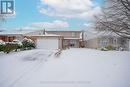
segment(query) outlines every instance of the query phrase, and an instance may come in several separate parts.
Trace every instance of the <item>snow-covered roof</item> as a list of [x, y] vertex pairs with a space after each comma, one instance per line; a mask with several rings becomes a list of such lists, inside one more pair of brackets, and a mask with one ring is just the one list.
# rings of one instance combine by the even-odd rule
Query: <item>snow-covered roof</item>
[[53, 36], [58, 37], [62, 35], [51, 34], [47, 34], [47, 33], [44, 35], [45, 34], [41, 35], [25, 35], [28, 36]]
[[64, 29], [66, 30], [45, 30], [48, 32], [83, 32], [80, 30], [68, 30]]
[[0, 32], [0, 35], [22, 35], [36, 31], [37, 30], [13, 30], [11, 31], [4, 31]]
[[81, 32], [83, 30], [79, 29], [75, 29], [65, 28], [57, 28], [59, 29], [52, 28], [48, 28], [44, 30], [49, 31], [72, 31]]
[[18, 35], [31, 36], [39, 36], [52, 37], [60, 37], [62, 35], [50, 34], [49, 34], [45, 32], [45, 34], [39, 34], [41, 35], [37, 34], [28, 34], [33, 32], [42, 31], [40, 30], [13, 30], [11, 31], [6, 31], [0, 32], [0, 35]]

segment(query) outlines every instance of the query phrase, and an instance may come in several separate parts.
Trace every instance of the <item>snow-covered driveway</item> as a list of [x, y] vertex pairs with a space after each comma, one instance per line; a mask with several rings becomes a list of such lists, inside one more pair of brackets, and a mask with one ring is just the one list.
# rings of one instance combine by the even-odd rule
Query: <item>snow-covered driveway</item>
[[7, 54], [5, 55], [4, 53], [4, 56], [2, 52], [0, 55], [0, 87], [13, 87], [13, 85], [17, 83], [19, 80], [23, 78], [28, 74], [35, 71], [36, 70], [43, 64], [47, 61], [47, 57], [48, 59], [53, 53], [53, 51], [47, 50], [33, 50], [29, 51], [26, 51]]
[[130, 52], [103, 51], [94, 50], [88, 49], [71, 49], [67, 50], [64, 50], [60, 56], [56, 58], [53, 54], [54, 51], [37, 50], [27, 51], [5, 55], [0, 54], [0, 87], [130, 87]]

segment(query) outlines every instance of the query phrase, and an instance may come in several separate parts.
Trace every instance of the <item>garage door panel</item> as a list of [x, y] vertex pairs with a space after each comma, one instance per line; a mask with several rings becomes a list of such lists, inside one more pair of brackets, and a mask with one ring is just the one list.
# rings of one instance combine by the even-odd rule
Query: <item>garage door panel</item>
[[58, 39], [37, 39], [37, 48], [40, 49], [58, 49]]

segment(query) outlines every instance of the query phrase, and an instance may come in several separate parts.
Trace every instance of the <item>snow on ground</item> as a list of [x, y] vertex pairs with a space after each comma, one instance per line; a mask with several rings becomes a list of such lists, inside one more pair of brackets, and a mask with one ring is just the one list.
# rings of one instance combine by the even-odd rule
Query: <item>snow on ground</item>
[[58, 57], [54, 56], [54, 51], [48, 50], [36, 50], [26, 51], [15, 53], [8, 54], [6, 55], [0, 54], [0, 87], [130, 87], [130, 52], [122, 51], [123, 52], [115, 51], [101, 51], [89, 49], [68, 49], [70, 50], [66, 50], [62, 51], [62, 54]]
[[18, 80], [22, 78], [27, 74], [29, 74], [32, 70], [38, 68], [42, 63], [43, 65], [45, 61], [46, 62], [48, 57], [51, 56], [52, 52], [53, 54], [53, 51], [37, 50], [32, 50], [30, 51], [26, 51], [15, 53], [6, 54], [2, 53], [0, 55], [0, 87], [11, 87], [11, 84], [13, 87], [13, 84], [17, 83]]

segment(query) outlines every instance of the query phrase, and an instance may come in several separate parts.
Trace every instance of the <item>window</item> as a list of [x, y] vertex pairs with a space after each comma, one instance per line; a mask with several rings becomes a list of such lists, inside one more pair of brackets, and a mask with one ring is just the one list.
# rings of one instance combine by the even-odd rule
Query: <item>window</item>
[[100, 46], [107, 46], [109, 43], [108, 39], [101, 39], [100, 42]]
[[115, 37], [113, 40], [113, 44], [117, 45], [115, 44], [117, 44], [117, 39]]
[[74, 32], [72, 32], [72, 37], [76, 37], [76, 33]]

